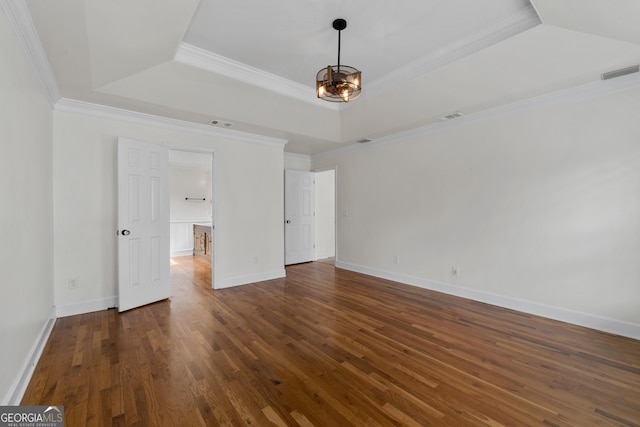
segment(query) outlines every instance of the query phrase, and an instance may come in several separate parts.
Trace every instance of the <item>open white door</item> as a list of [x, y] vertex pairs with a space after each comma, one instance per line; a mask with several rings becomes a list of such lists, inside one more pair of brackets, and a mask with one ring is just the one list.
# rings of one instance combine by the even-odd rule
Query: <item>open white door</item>
[[169, 254], [170, 254], [168, 149], [161, 146], [119, 138], [118, 144], [118, 267], [119, 311], [124, 311], [170, 297]]
[[290, 170], [285, 170], [285, 265], [314, 261], [315, 251], [315, 191], [314, 174], [309, 172]]

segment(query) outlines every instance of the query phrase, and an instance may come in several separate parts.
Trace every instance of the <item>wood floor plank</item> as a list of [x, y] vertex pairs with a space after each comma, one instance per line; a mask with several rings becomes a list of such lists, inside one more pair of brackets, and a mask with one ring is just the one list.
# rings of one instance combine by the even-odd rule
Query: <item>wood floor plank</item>
[[550, 426], [640, 426], [640, 341], [625, 338], [335, 268], [330, 263], [310, 263], [287, 267], [287, 278], [220, 290], [211, 290], [211, 265], [191, 256], [171, 259], [172, 299], [121, 313], [111, 310], [58, 319], [22, 401], [24, 405], [64, 405], [67, 426], [396, 426], [400, 425], [489, 426], [543, 425]]

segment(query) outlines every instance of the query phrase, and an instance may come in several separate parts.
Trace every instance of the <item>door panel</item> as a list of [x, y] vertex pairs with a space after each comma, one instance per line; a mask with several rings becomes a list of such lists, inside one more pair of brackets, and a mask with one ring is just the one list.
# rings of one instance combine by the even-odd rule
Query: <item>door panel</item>
[[160, 300], [168, 298], [170, 294], [169, 263], [169, 188], [168, 149], [154, 144], [148, 144], [120, 138], [118, 144], [118, 268], [119, 311], [124, 311]]
[[285, 170], [285, 264], [287, 265], [315, 260], [315, 191], [314, 174], [310, 172]]

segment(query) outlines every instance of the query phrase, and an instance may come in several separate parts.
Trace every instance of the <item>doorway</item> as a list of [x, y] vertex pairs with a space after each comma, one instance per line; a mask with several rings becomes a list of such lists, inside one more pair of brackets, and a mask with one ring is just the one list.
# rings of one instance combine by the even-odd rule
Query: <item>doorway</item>
[[316, 261], [335, 263], [336, 249], [336, 169], [331, 169], [315, 172], [290, 169], [285, 169], [285, 265]]
[[214, 280], [214, 264], [215, 244], [213, 219], [214, 215], [214, 190], [213, 153], [201, 152], [178, 149], [170, 149], [169, 154], [169, 188], [170, 210], [170, 254], [172, 266], [189, 261], [204, 267], [194, 268], [194, 274], [203, 277], [194, 277], [194, 281], [207, 281], [212, 289]]
[[316, 260], [322, 262], [335, 263], [336, 249], [336, 197], [335, 193], [336, 183], [336, 169], [332, 169], [324, 171], [315, 172], [316, 192]]

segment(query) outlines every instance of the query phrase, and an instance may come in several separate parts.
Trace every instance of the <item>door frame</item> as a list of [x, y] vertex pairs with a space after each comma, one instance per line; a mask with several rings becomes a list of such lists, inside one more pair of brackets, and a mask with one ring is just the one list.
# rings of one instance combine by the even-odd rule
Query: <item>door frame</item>
[[[212, 247], [212, 263], [211, 288], [215, 290], [216, 276], [217, 269], [215, 268], [218, 254], [217, 247], [217, 234], [215, 230], [218, 206], [216, 197], [217, 193], [217, 189], [216, 189], [218, 181], [216, 178], [216, 157], [214, 149], [210, 149], [174, 143], [163, 143], [170, 151], [181, 151], [199, 154], [211, 155], [211, 199], [212, 207], [211, 212], [212, 234], [212, 239], [211, 243]], [[171, 180], [171, 176], [169, 176], [169, 183]]]

